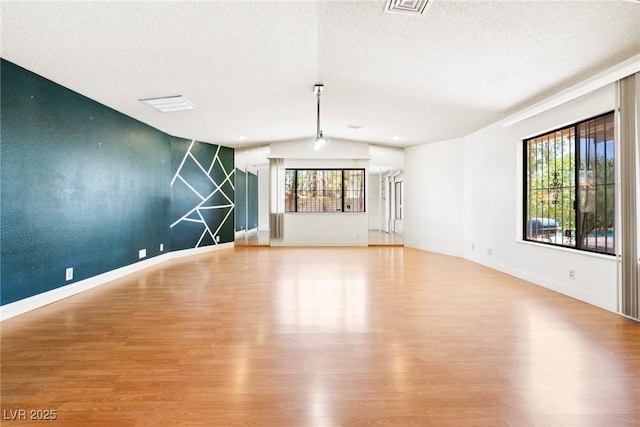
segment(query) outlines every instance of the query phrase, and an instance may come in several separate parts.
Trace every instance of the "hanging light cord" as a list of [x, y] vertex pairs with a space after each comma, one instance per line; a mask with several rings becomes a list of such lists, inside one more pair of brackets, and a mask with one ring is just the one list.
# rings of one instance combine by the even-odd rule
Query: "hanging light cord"
[[320, 123], [320, 98], [322, 93], [323, 85], [317, 84], [314, 89], [314, 91], [317, 97], [317, 120], [316, 137], [314, 141], [312, 142], [311, 147], [315, 150], [319, 150], [326, 142], [321, 130]]
[[319, 138], [320, 138], [321, 134], [320, 125], [320, 97], [321, 93], [319, 89], [317, 95], [317, 130], [316, 137]]

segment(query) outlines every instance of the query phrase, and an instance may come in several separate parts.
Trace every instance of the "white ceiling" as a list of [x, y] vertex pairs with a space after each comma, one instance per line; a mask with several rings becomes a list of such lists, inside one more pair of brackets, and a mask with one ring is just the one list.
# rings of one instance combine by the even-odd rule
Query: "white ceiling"
[[[462, 136], [640, 53], [640, 3], [632, 1], [463, 1], [432, 0], [423, 17], [384, 13], [385, 0], [353, 1], [263, 1], [11, 2], [2, 0], [0, 12], [2, 57], [170, 134], [235, 147], [274, 141], [313, 137], [316, 127], [314, 84], [323, 82], [322, 125], [325, 136], [395, 146], [407, 146]], [[182, 94], [197, 107], [192, 111], [162, 114], [141, 103], [138, 99]], [[348, 129], [348, 125], [363, 126], [358, 130]]]

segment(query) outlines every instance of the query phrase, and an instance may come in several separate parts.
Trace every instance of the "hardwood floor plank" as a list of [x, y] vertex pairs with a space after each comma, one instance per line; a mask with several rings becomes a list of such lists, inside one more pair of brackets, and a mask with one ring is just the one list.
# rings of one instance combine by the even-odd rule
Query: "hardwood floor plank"
[[[640, 324], [462, 259], [399, 247], [339, 248], [250, 248], [244, 247], [173, 260], [1, 323], [1, 384], [3, 416], [19, 409], [55, 409], [58, 418], [54, 425], [75, 426], [357, 426], [361, 425], [484, 426], [636, 426], [640, 415]], [[1, 419], [3, 426], [42, 425], [42, 421]]]

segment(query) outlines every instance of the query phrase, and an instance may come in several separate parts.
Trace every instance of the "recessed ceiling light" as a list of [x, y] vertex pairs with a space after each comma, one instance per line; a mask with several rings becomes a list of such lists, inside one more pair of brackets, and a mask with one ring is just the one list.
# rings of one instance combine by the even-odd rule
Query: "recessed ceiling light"
[[398, 136], [394, 136], [393, 139], [395, 141], [400, 141], [401, 138]]
[[152, 107], [161, 112], [171, 112], [191, 110], [195, 107], [184, 97], [180, 95], [175, 96], [163, 97], [155, 98], [141, 99], [140, 101], [147, 105]]
[[246, 138], [246, 137], [241, 135], [240, 137], [239, 135], [237, 139], [240, 141], [244, 141]]

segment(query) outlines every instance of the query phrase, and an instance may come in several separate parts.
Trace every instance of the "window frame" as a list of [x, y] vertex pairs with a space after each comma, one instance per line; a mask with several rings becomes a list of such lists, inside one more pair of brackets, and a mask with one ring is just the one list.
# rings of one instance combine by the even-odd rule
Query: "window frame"
[[[615, 172], [618, 162], [618, 152], [615, 144], [616, 132], [613, 133], [614, 150], [613, 155], [614, 180], [612, 184], [613, 190], [613, 237], [612, 252], [600, 250], [579, 244], [577, 229], [581, 222], [579, 209], [581, 201], [580, 194], [580, 171], [581, 155], [580, 126], [611, 116], [613, 123], [614, 130], [616, 125], [616, 112], [612, 110], [593, 116], [526, 138], [522, 140], [522, 186], [523, 190], [522, 205], [522, 241], [537, 244], [607, 256], [616, 256], [616, 221], [617, 209], [616, 200], [618, 196], [616, 192], [617, 182], [617, 176]], [[528, 213], [530, 195], [528, 178], [529, 164], [528, 146], [530, 141], [564, 131], [573, 128], [573, 182], [566, 185], [573, 187], [573, 207], [570, 207], [575, 228], [573, 232], [573, 244], [564, 244], [564, 239], [559, 243], [550, 241], [546, 242], [529, 237], [528, 221], [534, 218], [528, 218]], [[609, 185], [605, 178], [604, 186]], [[603, 143], [607, 143], [606, 137]], [[552, 218], [555, 222], [557, 218]]]
[[[366, 182], [367, 176], [365, 168], [285, 168], [285, 178], [288, 171], [295, 171], [293, 183], [293, 206], [294, 210], [287, 210], [287, 204], [286, 202], [287, 194], [286, 185], [284, 190], [285, 204], [285, 213], [302, 214], [359, 214], [366, 213]], [[330, 211], [317, 210], [303, 211], [298, 210], [298, 171], [335, 171], [340, 172], [340, 210]], [[362, 206], [362, 210], [345, 210], [346, 191], [344, 184], [346, 175], [344, 173], [349, 171], [360, 171], [362, 174], [362, 188], [360, 198]]]

